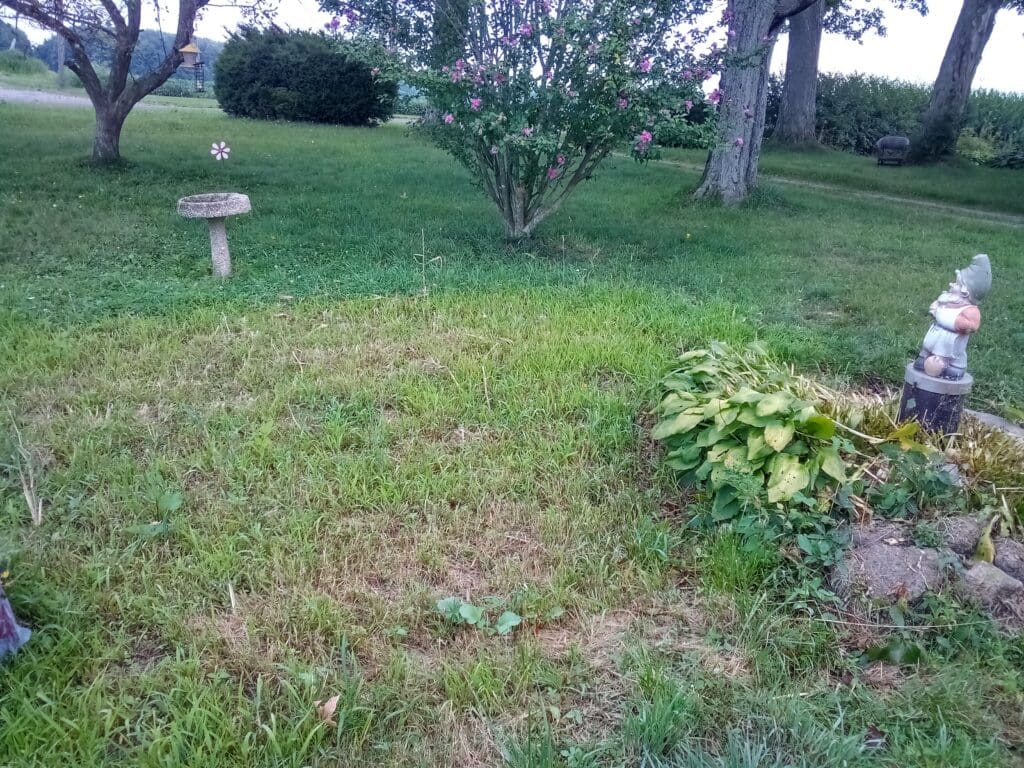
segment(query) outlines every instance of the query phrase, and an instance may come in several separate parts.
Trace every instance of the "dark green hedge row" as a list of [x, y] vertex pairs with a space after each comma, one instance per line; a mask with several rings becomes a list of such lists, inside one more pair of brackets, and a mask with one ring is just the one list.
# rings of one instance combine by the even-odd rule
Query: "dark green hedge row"
[[259, 30], [251, 27], [242, 29], [227, 42], [216, 64], [216, 95], [222, 108], [231, 115], [263, 119], [316, 122], [360, 126], [385, 121], [392, 116], [397, 95], [397, 83], [375, 72], [372, 64], [360, 58], [337, 41], [324, 35], [305, 32], [285, 32], [278, 29]]
[[[846, 151], [870, 155], [878, 138], [890, 134], [914, 136], [930, 96], [930, 87], [875, 76], [824, 74], [819, 76], [817, 104], [817, 132], [820, 143]], [[979, 90], [972, 95], [967, 110], [958, 153], [975, 162], [992, 166], [1024, 167], [1024, 96]], [[767, 122], [769, 134], [776, 120], [781, 92], [781, 79], [773, 78], [770, 86]]]

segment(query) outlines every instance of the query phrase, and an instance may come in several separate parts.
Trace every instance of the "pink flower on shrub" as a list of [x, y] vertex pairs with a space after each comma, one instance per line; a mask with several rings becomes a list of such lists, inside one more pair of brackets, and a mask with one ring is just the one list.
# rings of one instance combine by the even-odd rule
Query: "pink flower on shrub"
[[652, 67], [651, 61], [647, 56], [638, 63], [638, 68], [641, 72], [645, 73], [649, 73]]
[[653, 135], [647, 130], [645, 130], [640, 133], [639, 138], [639, 142], [642, 144], [649, 144], [653, 139]]
[[455, 118], [454, 118], [453, 114], [450, 113], [446, 113], [443, 118], [445, 123], [447, 124], [451, 124], [453, 123]]
[[527, 126], [522, 129], [522, 134], [527, 137], [531, 137], [534, 131], [533, 127]]
[[470, 106], [472, 111], [479, 111], [481, 107], [482, 103], [482, 98], [470, 98], [469, 103], [470, 101]]
[[549, 181], [553, 181], [557, 178], [560, 172], [558, 168], [554, 167], [549, 167], [547, 171], [547, 177]]
[[691, 111], [695, 103], [691, 100], [686, 100], [684, 103], [687, 112]]
[[371, 73], [373, 76], [377, 76], [381, 73], [381, 69], [379, 67], [376, 67], [372, 68]]
[[520, 25], [519, 32], [523, 37], [528, 37], [532, 35], [533, 29], [530, 23], [525, 22]]
[[619, 109], [626, 109], [629, 104], [628, 100], [624, 98], [619, 98], [617, 104]]
[[564, 166], [566, 163], [566, 158], [564, 154], [560, 153], [556, 156], [556, 161], [559, 166]]
[[719, 104], [723, 95], [720, 90], [716, 88], [709, 95], [709, 101], [714, 104]]

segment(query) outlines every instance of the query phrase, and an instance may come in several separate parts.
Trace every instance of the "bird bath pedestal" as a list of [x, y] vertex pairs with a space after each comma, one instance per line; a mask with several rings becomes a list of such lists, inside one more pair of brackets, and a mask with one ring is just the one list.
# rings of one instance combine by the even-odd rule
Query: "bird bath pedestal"
[[218, 277], [227, 277], [232, 272], [225, 225], [225, 218], [248, 212], [252, 209], [248, 196], [238, 193], [206, 193], [183, 198], [178, 201], [177, 209], [179, 214], [187, 218], [202, 218], [208, 221], [214, 275]]

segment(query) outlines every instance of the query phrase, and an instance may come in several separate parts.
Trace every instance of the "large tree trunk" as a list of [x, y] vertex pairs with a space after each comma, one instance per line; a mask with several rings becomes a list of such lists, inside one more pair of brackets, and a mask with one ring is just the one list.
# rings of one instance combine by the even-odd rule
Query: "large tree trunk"
[[825, 5], [824, 0], [817, 0], [812, 6], [790, 18], [789, 42], [785, 74], [778, 116], [773, 137], [783, 144], [804, 144], [816, 141], [816, 90]]
[[710, 152], [701, 183], [694, 196], [700, 199], [718, 199], [726, 203], [738, 203], [745, 199], [757, 178], [757, 169], [763, 137], [770, 58], [774, 43], [775, 4], [761, 0], [730, 0], [728, 7], [732, 15], [731, 28], [734, 32], [719, 85], [718, 127], [717, 144]]
[[111, 164], [120, 162], [120, 154], [119, 145], [121, 133], [126, 116], [113, 107], [96, 105], [96, 128], [92, 156], [93, 164]]
[[945, 53], [920, 130], [911, 146], [911, 160], [917, 162], [934, 161], [953, 153], [962, 125], [963, 115], [970, 93], [972, 83], [986, 45], [992, 33], [997, 13], [1004, 4], [1004, 0], [965, 0]]

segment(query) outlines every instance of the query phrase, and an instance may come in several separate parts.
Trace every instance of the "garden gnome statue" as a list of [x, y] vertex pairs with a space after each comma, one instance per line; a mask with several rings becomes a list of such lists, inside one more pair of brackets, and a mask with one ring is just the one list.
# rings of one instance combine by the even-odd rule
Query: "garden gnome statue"
[[30, 630], [18, 624], [4, 592], [2, 582], [0, 582], [0, 661], [9, 654], [14, 652], [28, 641], [31, 634]]
[[981, 316], [978, 304], [990, 290], [992, 285], [991, 265], [987, 254], [976, 255], [967, 267], [956, 271], [956, 280], [929, 306], [933, 321], [925, 336], [918, 358], [907, 368], [903, 398], [901, 402], [900, 419], [915, 419], [931, 430], [949, 434], [957, 430], [964, 401], [972, 386], [973, 378], [966, 372], [967, 362], [966, 350], [969, 336], [980, 328]]

